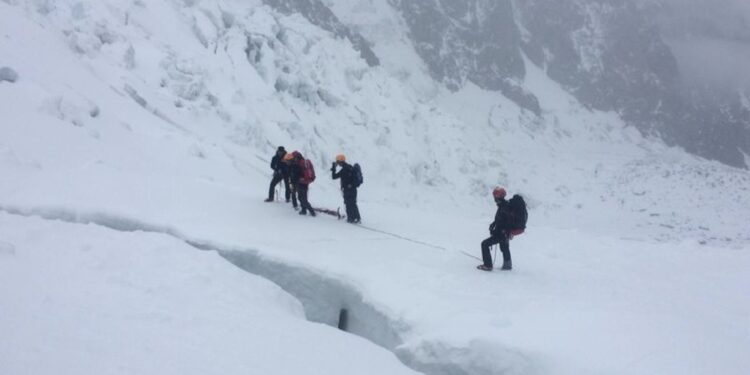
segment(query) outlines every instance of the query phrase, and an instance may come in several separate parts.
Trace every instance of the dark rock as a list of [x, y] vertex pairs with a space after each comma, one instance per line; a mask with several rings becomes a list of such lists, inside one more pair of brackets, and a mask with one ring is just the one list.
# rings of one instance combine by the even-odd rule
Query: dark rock
[[13, 83], [17, 81], [19, 77], [17, 72], [11, 68], [9, 67], [4, 67], [0, 68], [0, 82], [5, 81]]

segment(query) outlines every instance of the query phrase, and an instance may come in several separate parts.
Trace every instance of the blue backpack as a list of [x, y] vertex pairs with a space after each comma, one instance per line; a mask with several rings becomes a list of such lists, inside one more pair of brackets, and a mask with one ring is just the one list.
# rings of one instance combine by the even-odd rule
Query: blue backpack
[[353, 170], [354, 184], [355, 187], [359, 187], [363, 182], [363, 177], [360, 165], [356, 162], [353, 166]]

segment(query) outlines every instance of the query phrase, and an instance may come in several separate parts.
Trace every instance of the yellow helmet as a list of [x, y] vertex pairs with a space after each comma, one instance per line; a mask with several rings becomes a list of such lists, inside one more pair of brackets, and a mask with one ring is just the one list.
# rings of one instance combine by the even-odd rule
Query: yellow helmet
[[342, 162], [346, 160], [345, 155], [341, 154], [337, 154], [335, 158], [336, 162]]

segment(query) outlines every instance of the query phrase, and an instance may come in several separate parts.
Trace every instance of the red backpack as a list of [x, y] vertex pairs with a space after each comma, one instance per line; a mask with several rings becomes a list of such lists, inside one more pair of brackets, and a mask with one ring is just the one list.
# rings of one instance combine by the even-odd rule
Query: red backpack
[[302, 173], [301, 174], [300, 182], [307, 185], [314, 181], [316, 177], [314, 169], [312, 162], [308, 159], [303, 159], [300, 163]]

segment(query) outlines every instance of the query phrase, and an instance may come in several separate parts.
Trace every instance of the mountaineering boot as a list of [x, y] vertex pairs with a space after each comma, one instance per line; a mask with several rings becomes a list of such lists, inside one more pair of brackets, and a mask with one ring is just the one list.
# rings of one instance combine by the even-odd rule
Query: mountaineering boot
[[512, 270], [512, 263], [509, 259], [508, 261], [504, 261], [502, 266], [501, 269], [502, 270]]
[[268, 198], [263, 201], [265, 202], [272, 202], [274, 201], [273, 198]]
[[490, 266], [486, 266], [483, 264], [479, 265], [476, 268], [483, 271], [492, 271], [493, 268]]
[[303, 209], [303, 211], [302, 209], [299, 213], [299, 215], [307, 215], [307, 211]]
[[316, 215], [316, 214], [314, 210], [311, 210], [310, 212], [310, 216], [315, 217]]

